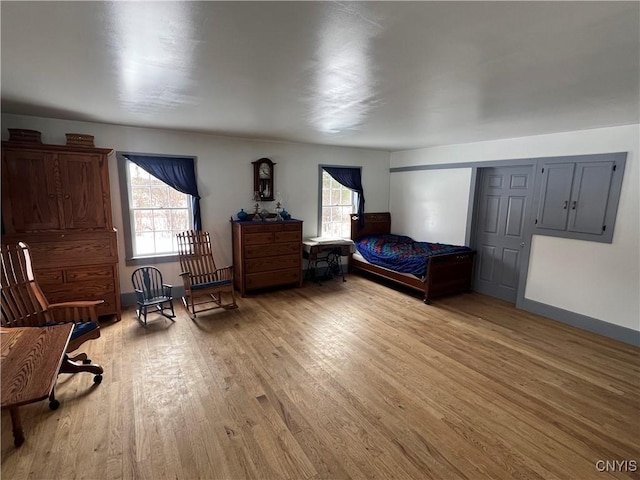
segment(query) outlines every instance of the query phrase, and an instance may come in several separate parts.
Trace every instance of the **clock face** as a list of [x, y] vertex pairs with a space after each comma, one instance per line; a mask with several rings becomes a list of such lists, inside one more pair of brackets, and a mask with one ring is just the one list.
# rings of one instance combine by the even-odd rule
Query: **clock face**
[[259, 168], [259, 177], [262, 179], [266, 179], [271, 178], [271, 171], [270, 166], [266, 163], [262, 163]]

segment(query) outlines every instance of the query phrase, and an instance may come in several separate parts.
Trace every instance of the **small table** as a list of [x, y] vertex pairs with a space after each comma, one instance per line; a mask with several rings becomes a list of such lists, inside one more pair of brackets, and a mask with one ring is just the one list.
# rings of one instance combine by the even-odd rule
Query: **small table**
[[15, 446], [20, 447], [24, 441], [24, 437], [18, 407], [27, 404], [43, 400], [49, 398], [53, 409], [57, 408], [58, 404], [54, 397], [54, 387], [58, 374], [73, 328], [73, 323], [43, 327], [22, 327], [0, 328], [0, 343], [1, 351], [0, 362], [2, 390], [1, 395], [1, 409], [8, 408], [11, 416]]
[[318, 263], [327, 263], [327, 270], [341, 276], [344, 282], [346, 281], [340, 257], [349, 255], [355, 251], [355, 245], [353, 241], [349, 239], [324, 239], [320, 237], [314, 238], [303, 240], [303, 258], [308, 259], [308, 266], [305, 278], [315, 278], [320, 284], [317, 269]]

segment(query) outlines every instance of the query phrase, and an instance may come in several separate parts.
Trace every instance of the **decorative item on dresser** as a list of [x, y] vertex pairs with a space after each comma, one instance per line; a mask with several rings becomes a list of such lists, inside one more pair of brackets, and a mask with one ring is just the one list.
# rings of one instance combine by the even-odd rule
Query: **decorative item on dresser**
[[234, 279], [235, 285], [243, 297], [249, 291], [284, 285], [292, 285], [301, 286], [302, 280], [301, 260], [302, 256], [302, 220], [291, 219], [282, 221], [272, 222], [232, 221]]
[[[48, 300], [55, 303], [70, 301], [79, 298], [105, 301], [97, 309], [100, 316], [115, 314], [119, 321], [121, 312], [116, 231], [113, 227], [108, 170], [108, 159], [111, 149], [41, 144], [33, 141], [23, 141], [23, 136], [12, 133], [12, 140], [2, 142], [2, 201], [3, 243], [25, 242], [30, 246], [37, 279]], [[28, 138], [37, 138], [36, 134], [30, 134]]]

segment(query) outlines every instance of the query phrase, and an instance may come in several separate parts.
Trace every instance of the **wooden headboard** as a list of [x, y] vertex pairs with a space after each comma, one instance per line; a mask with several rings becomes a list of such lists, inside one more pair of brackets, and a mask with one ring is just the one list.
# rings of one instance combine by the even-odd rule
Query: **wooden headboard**
[[365, 235], [378, 234], [390, 234], [391, 217], [389, 212], [382, 212], [380, 213], [364, 213], [364, 224], [363, 228], [359, 228], [359, 215], [356, 214], [351, 216], [351, 239], [354, 240]]

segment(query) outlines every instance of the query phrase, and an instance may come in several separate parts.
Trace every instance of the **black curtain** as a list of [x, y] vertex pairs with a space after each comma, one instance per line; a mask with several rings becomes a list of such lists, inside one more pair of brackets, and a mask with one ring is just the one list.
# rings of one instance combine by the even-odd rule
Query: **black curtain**
[[193, 224], [195, 230], [202, 230], [202, 226], [200, 208], [200, 197], [198, 193], [195, 171], [194, 159], [186, 157], [160, 157], [141, 155], [123, 154], [123, 157], [137, 165], [151, 175], [170, 186], [176, 190], [191, 196], [191, 200], [193, 216]]
[[333, 178], [342, 185], [358, 193], [358, 199], [357, 210], [360, 228], [364, 227], [364, 207], [365, 201], [362, 184], [361, 175], [361, 168], [347, 167], [329, 167], [323, 166], [322, 168]]

